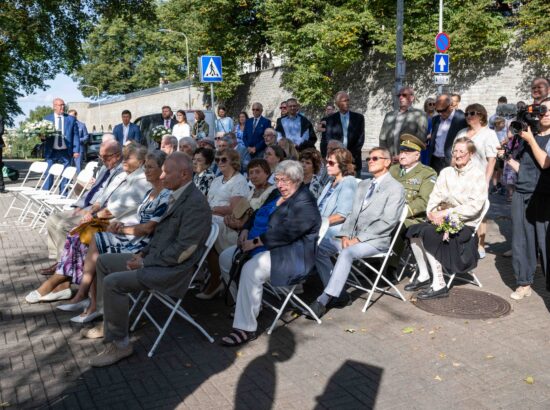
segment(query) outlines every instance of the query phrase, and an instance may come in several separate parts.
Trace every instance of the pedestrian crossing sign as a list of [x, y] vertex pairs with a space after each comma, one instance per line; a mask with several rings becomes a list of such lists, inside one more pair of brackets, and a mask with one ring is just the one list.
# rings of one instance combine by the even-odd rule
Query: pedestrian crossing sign
[[221, 56], [209, 56], [208, 55], [199, 57], [200, 77], [200, 81], [208, 83], [219, 82], [223, 82], [222, 71], [222, 60]]

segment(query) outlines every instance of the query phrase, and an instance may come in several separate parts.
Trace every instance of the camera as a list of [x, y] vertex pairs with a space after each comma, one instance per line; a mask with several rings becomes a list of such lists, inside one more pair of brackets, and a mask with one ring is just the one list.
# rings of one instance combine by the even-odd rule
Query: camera
[[533, 134], [537, 134], [540, 130], [540, 117], [547, 113], [547, 107], [544, 105], [533, 105], [535, 104], [523, 107], [519, 107], [517, 112], [516, 119], [510, 123], [509, 129], [514, 136], [519, 136], [521, 132], [526, 131], [529, 126]]

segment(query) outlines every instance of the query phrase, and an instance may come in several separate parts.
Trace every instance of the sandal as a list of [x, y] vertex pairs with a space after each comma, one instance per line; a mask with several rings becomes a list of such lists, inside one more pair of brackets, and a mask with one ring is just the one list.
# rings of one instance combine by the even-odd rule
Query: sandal
[[242, 330], [238, 329], [234, 329], [228, 336], [222, 338], [221, 342], [222, 346], [230, 347], [239, 346], [247, 343], [256, 339], [257, 337], [256, 332], [249, 332]]

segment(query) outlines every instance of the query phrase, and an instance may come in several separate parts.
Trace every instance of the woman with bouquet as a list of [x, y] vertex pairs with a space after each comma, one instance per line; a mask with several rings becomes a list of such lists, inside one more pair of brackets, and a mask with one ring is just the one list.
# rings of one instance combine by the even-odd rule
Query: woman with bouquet
[[[410, 241], [412, 251], [416, 259], [419, 273], [413, 282], [404, 287], [406, 291], [423, 290], [417, 294], [417, 299], [430, 299], [448, 296], [448, 289], [444, 279], [443, 270], [456, 273], [467, 273], [476, 267], [479, 256], [477, 249], [477, 235], [473, 235], [475, 228], [481, 219], [484, 206], [488, 196], [484, 172], [471, 161], [477, 149], [471, 139], [465, 137], [455, 140], [453, 148], [453, 166], [442, 169], [428, 202], [427, 209], [428, 221], [410, 227], [406, 234]], [[427, 264], [428, 262], [433, 274], [431, 286]]]

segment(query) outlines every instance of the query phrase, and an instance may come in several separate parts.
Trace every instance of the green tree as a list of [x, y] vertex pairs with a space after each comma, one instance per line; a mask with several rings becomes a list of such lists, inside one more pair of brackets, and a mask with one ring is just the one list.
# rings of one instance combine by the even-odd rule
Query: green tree
[[[396, 5], [394, 1], [375, 0], [366, 2], [362, 0], [343, 0], [331, 2], [320, 0], [310, 0], [297, 3], [292, 0], [266, 0], [266, 19], [269, 23], [267, 36], [275, 50], [286, 57], [287, 65], [283, 78], [285, 84], [305, 105], [320, 106], [334, 93], [334, 81], [336, 76], [347, 71], [353, 63], [365, 58], [366, 52], [374, 50], [387, 55], [395, 55], [395, 45], [396, 31], [395, 27]], [[444, 19], [452, 40], [453, 61], [464, 59], [482, 62], [482, 57], [502, 51], [509, 39], [510, 33], [505, 27], [505, 19], [499, 14], [492, 11], [493, 0], [446, 0]], [[435, 52], [433, 44], [438, 24], [438, 0], [417, 0], [406, 2], [404, 21], [404, 57], [410, 61], [425, 59]]]
[[153, 0], [32, 0], [5, 0], [0, 3], [0, 90], [0, 114], [7, 118], [11, 126], [14, 116], [22, 113], [16, 99], [24, 93], [30, 93], [37, 88], [44, 89], [46, 80], [53, 78], [59, 72], [70, 72], [79, 64], [81, 56], [81, 43], [100, 16], [108, 16], [123, 15], [127, 17], [135, 15], [149, 15]]
[[35, 122], [40, 121], [45, 117], [48, 115], [53, 113], [53, 108], [50, 106], [38, 106], [29, 112], [29, 114], [25, 122]]
[[520, 27], [522, 49], [527, 55], [530, 61], [538, 66], [548, 75], [550, 71], [550, 49], [548, 46], [550, 43], [550, 33], [548, 29], [550, 22], [550, 3], [545, 0], [532, 0], [525, 3], [521, 8], [519, 14], [519, 29]]

